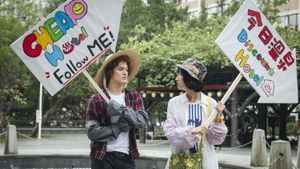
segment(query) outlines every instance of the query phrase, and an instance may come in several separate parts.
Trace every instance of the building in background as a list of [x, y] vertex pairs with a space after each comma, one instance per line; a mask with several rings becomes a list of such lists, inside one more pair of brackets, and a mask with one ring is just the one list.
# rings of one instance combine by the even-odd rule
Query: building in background
[[288, 0], [288, 3], [283, 5], [279, 7], [280, 13], [278, 14], [281, 20], [283, 26], [290, 25], [297, 27], [295, 28], [299, 30], [300, 30], [299, 26], [300, 20], [300, 4], [299, 0]]
[[[283, 26], [291, 25], [295, 27], [295, 28], [299, 30], [300, 16], [300, 0], [287, 0], [289, 1], [285, 4], [278, 7], [279, 11], [280, 11], [278, 15], [280, 18], [282, 23], [280, 24]], [[220, 11], [222, 10], [227, 10], [232, 0], [226, 0], [224, 1], [222, 9], [218, 6], [218, 0], [205, 0], [208, 16], [222, 12]], [[201, 0], [182, 0], [180, 4], [184, 7], [188, 7], [188, 11], [190, 15], [190, 17], [198, 17], [201, 11]]]

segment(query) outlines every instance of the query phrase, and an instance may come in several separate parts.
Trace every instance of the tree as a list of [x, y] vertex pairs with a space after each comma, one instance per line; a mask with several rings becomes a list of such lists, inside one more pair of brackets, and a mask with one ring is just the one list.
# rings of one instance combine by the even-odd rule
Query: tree
[[226, 15], [230, 17], [234, 15], [240, 7], [242, 3], [242, 1], [238, 0], [232, 0], [232, 1], [229, 5], [228, 9], [226, 11], [225, 9], [224, 15]]
[[53, 11], [61, 4], [66, 1], [64, 0], [51, 0], [50, 2], [49, 0], [43, 14], [45, 16], [49, 14]]
[[287, 0], [259, 0], [258, 3], [259, 3], [263, 13], [264, 13], [264, 14], [270, 21], [272, 23], [276, 21], [277, 21], [278, 17], [279, 10], [278, 7], [283, 4], [287, 2]]
[[133, 30], [139, 23], [143, 23], [144, 18], [143, 17], [145, 14], [145, 5], [142, 0], [126, 0], [124, 3], [123, 9], [122, 11], [120, 27], [118, 39], [118, 46], [123, 43], [126, 43], [128, 40], [128, 36], [133, 36], [134, 34]]
[[118, 50], [122, 43], [123, 44], [128, 43], [128, 37], [135, 36], [135, 27], [143, 27], [144, 31], [138, 36], [139, 40], [149, 40], [152, 38], [152, 34], [159, 33], [163, 32], [164, 29], [171, 26], [173, 21], [186, 21], [188, 17], [187, 13], [187, 9], [178, 8], [177, 3], [166, 3], [161, 0], [150, 0], [148, 5], [144, 4], [142, 0], [126, 0], [123, 8], [121, 21], [119, 34], [118, 45]]
[[[195, 57], [202, 61], [206, 65], [214, 64], [222, 66], [226, 66], [230, 63], [217, 47], [214, 41], [225, 26], [227, 17], [221, 17], [218, 16], [208, 19], [206, 27], [201, 28], [190, 26], [190, 24], [185, 22], [173, 22], [172, 27], [168, 27], [161, 33], [153, 34], [153, 38], [149, 41], [143, 40], [140, 41], [138, 37], [145, 31], [145, 28], [141, 26], [135, 29], [136, 35], [130, 38], [128, 43], [121, 46], [121, 48], [133, 48], [141, 53], [142, 61], [141, 72], [147, 72], [147, 76], [152, 78], [147, 79], [147, 81], [149, 86], [173, 86], [174, 84], [175, 63], [180, 63], [190, 57]], [[156, 71], [158, 67], [164, 67], [160, 71]]]
[[0, 33], [1, 33], [0, 42], [0, 104], [0, 122], [4, 123], [6, 117], [8, 117], [10, 110], [14, 108], [19, 108], [31, 106], [35, 103], [28, 100], [32, 96], [28, 96], [26, 90], [33, 85], [33, 83], [35, 80], [28, 70], [22, 62], [16, 55], [9, 46], [31, 26], [39, 20], [38, 15], [39, 7], [31, 3], [22, 3], [17, 0], [13, 0], [6, 3], [0, 4], [0, 24], [1, 28]]
[[285, 27], [281, 27], [277, 28], [278, 33], [280, 34], [283, 39], [287, 44], [290, 48], [291, 50], [296, 49], [297, 70], [298, 70], [298, 80], [300, 77], [300, 59], [299, 55], [300, 47], [300, 35], [299, 31], [295, 28], [291, 26], [287, 26]]

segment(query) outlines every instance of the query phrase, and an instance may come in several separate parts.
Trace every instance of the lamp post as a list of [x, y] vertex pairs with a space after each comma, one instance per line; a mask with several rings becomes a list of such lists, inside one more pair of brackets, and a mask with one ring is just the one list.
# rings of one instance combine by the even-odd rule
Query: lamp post
[[41, 83], [40, 83], [39, 98], [39, 108], [37, 116], [39, 117], [37, 119], [38, 123], [38, 139], [41, 139], [41, 135], [42, 123], [42, 101], [43, 91], [43, 87]]

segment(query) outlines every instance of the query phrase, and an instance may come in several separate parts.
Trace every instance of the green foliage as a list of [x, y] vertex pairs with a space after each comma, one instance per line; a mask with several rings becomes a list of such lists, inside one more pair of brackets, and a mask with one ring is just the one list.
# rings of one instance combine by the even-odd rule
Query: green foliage
[[242, 3], [242, 1], [238, 0], [232, 0], [231, 4], [230, 4], [228, 9], [224, 12], [224, 15], [231, 16], [233, 16], [237, 11], [240, 7]]
[[0, 33], [2, 34], [0, 38], [0, 100], [0, 112], [7, 115], [8, 111], [12, 108], [20, 107], [24, 107], [31, 106], [29, 105], [34, 103], [27, 100], [33, 95], [28, 96], [26, 90], [32, 90], [32, 85], [35, 80], [28, 70], [16, 54], [12, 50], [9, 46], [12, 43], [27, 30], [27, 29], [38, 21], [38, 11], [39, 7], [31, 3], [22, 3], [16, 0], [12, 0], [7, 3], [0, 5]]
[[[195, 57], [200, 60], [205, 64], [227, 65], [231, 62], [221, 53], [214, 42], [217, 37], [227, 22], [228, 18], [217, 16], [207, 20], [206, 26], [203, 28], [192, 26], [186, 22], [173, 22], [172, 27], [169, 27], [161, 33], [153, 34], [153, 38], [149, 41], [145, 40], [139, 40], [140, 34], [144, 32], [145, 28], [141, 26], [135, 28], [136, 35], [130, 38], [128, 43], [121, 46], [121, 48], [133, 48], [141, 53], [142, 61], [142, 65], [141, 72], [147, 72], [147, 81], [149, 86], [170, 86], [174, 85], [174, 80], [176, 68], [175, 63], [181, 63], [186, 59], [190, 57]], [[199, 24], [194, 21], [193, 24], [195, 25]], [[164, 68], [158, 71], [157, 68]]]
[[127, 38], [128, 36], [132, 36], [135, 33], [132, 31], [134, 28], [134, 27], [143, 22], [143, 17], [145, 14], [145, 6], [142, 1], [143, 0], [126, 0], [124, 3], [123, 9], [122, 12], [121, 21], [118, 39], [118, 44], [126, 43], [127, 42]]
[[44, 11], [44, 16], [46, 16], [56, 9], [59, 5], [63, 3], [65, 0], [51, 0], [50, 2], [49, 0], [47, 6]]
[[286, 132], [287, 130], [287, 136], [296, 136], [297, 134], [297, 126], [298, 128], [297, 123], [287, 123]]
[[300, 75], [299, 73], [300, 69], [300, 59], [299, 55], [300, 47], [300, 35], [299, 31], [292, 27], [279, 27], [277, 30], [280, 35], [287, 44], [291, 50], [295, 49], [297, 51], [296, 54], [297, 54], [296, 57], [297, 62], [298, 78]]
[[[297, 134], [297, 123], [287, 123], [286, 128], [286, 132], [287, 136], [296, 136]], [[277, 135], [278, 137], [279, 133], [279, 127], [276, 127], [275, 130], [275, 136]], [[270, 127], [268, 127], [268, 134], [271, 135], [272, 128]]]
[[287, 0], [258, 0], [258, 2], [260, 5], [260, 7], [265, 16], [269, 19], [272, 24], [274, 22], [279, 20], [276, 19], [278, 19], [277, 15], [279, 12], [278, 8], [277, 7], [287, 2]]
[[129, 41], [129, 37], [132, 37], [136, 35], [136, 27], [143, 27], [143, 32], [136, 38], [140, 38], [137, 40], [148, 40], [152, 39], [152, 35], [157, 33], [161, 33], [167, 27], [171, 27], [173, 21], [185, 21], [188, 17], [187, 13], [187, 9], [182, 9], [177, 7], [176, 3], [165, 3], [160, 0], [155, 0], [149, 1], [149, 5], [145, 5], [142, 0], [126, 0], [123, 8], [120, 27], [119, 33], [118, 44], [118, 49], [121, 44], [125, 44]]
[[206, 3], [206, 1], [205, 0], [201, 0], [201, 5], [200, 3], [201, 6], [200, 19], [202, 22], [202, 23], [206, 21], [208, 16], [207, 8]]
[[225, 1], [227, 0], [217, 0], [217, 3], [219, 7], [219, 14], [223, 15], [224, 13], [224, 9]]

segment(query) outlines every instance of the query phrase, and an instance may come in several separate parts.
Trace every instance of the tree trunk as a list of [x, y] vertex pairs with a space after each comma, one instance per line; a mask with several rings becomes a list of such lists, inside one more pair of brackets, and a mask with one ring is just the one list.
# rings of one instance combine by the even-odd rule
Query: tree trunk
[[266, 134], [267, 124], [266, 126], [267, 116], [267, 105], [265, 104], [257, 104], [258, 112], [258, 128], [264, 130]]
[[286, 123], [287, 111], [287, 105], [285, 104], [280, 104], [279, 113], [279, 139], [284, 140], [288, 140], [286, 132], [286, 127], [287, 121]]
[[240, 142], [238, 140], [238, 118], [237, 114], [238, 98], [238, 89], [235, 89], [233, 92], [232, 96], [231, 107], [231, 146], [236, 146], [240, 145]]

